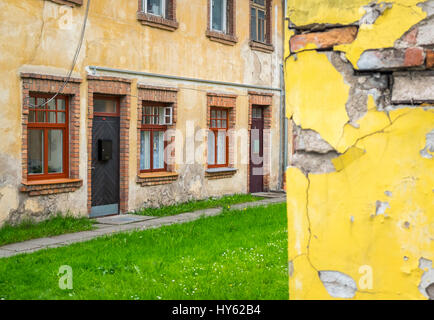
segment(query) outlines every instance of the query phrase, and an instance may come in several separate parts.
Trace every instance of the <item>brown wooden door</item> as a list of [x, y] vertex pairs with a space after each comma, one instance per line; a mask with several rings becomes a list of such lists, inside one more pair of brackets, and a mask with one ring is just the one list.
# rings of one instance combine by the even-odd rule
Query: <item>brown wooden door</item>
[[253, 107], [252, 112], [252, 124], [250, 134], [250, 176], [250, 182], [249, 189], [250, 193], [261, 192], [263, 191], [263, 134], [264, 124], [263, 111], [261, 107]]

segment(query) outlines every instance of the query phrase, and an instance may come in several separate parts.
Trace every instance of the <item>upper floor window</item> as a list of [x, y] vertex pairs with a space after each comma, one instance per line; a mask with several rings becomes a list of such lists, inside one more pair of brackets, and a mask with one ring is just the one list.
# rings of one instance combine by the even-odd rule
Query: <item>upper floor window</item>
[[30, 96], [29, 105], [27, 146], [28, 150], [28, 179], [35, 179], [64, 178], [68, 176], [68, 99], [64, 96], [58, 96], [52, 100], [49, 95], [40, 94]]
[[140, 22], [145, 25], [161, 29], [170, 31], [174, 31], [178, 28], [179, 24], [176, 20], [176, 0], [139, 0], [138, 5], [137, 17]]
[[225, 33], [226, 33], [227, 27], [227, 0], [212, 0], [211, 11], [211, 16], [210, 14], [211, 20], [211, 30], [218, 31]]
[[235, 13], [236, 9], [236, 0], [208, 0], [208, 24], [206, 34], [210, 39], [210, 40], [218, 42], [229, 45], [235, 45], [238, 40], [236, 36], [236, 17]]
[[272, 0], [250, 0], [250, 45], [252, 49], [269, 53], [274, 51], [274, 47], [272, 44], [271, 21], [272, 7]]
[[155, 15], [165, 17], [166, 15], [166, 0], [142, 0], [143, 2], [142, 7], [144, 11], [144, 12]]
[[255, 41], [262, 42], [266, 42], [266, 18], [267, 14], [266, 5], [266, 0], [253, 0], [251, 8], [251, 39]]

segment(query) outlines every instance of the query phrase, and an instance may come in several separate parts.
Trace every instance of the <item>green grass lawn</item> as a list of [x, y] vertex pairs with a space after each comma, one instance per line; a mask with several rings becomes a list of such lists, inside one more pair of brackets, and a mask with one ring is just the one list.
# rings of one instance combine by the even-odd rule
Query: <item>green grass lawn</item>
[[265, 198], [259, 197], [248, 194], [236, 194], [234, 195], [225, 196], [218, 198], [210, 198], [203, 200], [196, 200], [174, 205], [157, 208], [147, 208], [134, 212], [132, 212], [133, 214], [151, 216], [169, 216], [192, 211], [218, 207], [226, 207], [234, 204], [257, 201]]
[[86, 217], [82, 218], [78, 218], [70, 216], [62, 216], [58, 215], [39, 223], [34, 223], [30, 221], [25, 221], [18, 225], [13, 226], [6, 224], [0, 228], [0, 246], [8, 244], [32, 239], [58, 235], [68, 233], [91, 230], [94, 229], [93, 225], [96, 221], [90, 220]]
[[[0, 259], [0, 299], [198, 299], [288, 299], [287, 246], [287, 229], [285, 204], [274, 204], [267, 207], [251, 208], [239, 211], [225, 211], [219, 216], [200, 219], [189, 223], [105, 237], [65, 247], [45, 250], [26, 255]], [[70, 265], [73, 271], [73, 290], [59, 290], [59, 268], [63, 265]]]

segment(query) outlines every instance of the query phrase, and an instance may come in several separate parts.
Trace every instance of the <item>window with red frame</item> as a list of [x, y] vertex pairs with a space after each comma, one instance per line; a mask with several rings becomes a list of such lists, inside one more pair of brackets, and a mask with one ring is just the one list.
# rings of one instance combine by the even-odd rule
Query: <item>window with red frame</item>
[[68, 98], [65, 96], [58, 96], [54, 99], [50, 100], [52, 96], [39, 94], [41, 95], [31, 95], [29, 100], [28, 131], [27, 139], [28, 159], [28, 180], [40, 179], [63, 178], [68, 177], [68, 143], [69, 139], [68, 134]]
[[229, 119], [229, 110], [222, 108], [211, 108], [210, 113], [210, 126], [208, 136], [208, 168], [228, 167], [228, 138], [227, 134]]
[[172, 107], [165, 104], [157, 103], [151, 103], [143, 102], [142, 120], [140, 142], [140, 172], [152, 172], [167, 171], [167, 165], [165, 159], [165, 145], [166, 147], [164, 136], [167, 129], [167, 125], [172, 125]]

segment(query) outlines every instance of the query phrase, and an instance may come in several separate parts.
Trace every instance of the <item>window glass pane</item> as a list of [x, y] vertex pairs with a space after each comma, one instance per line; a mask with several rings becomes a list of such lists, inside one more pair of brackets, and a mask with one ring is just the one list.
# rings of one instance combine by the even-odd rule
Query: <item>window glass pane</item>
[[56, 123], [56, 112], [48, 112], [48, 123]]
[[253, 40], [257, 40], [257, 33], [256, 16], [256, 9], [252, 8], [251, 11], [251, 39]]
[[156, 15], [158, 15], [162, 16], [163, 15], [162, 4], [163, 0], [146, 0], [147, 2], [147, 12]]
[[60, 123], [65, 123], [66, 114], [63, 112], [58, 112], [57, 115], [57, 122]]
[[42, 105], [45, 101], [45, 99], [43, 98], [37, 98], [37, 100], [36, 107], [38, 108], [45, 109], [46, 107], [46, 105], [42, 106]]
[[261, 5], [265, 5], [265, 0], [254, 0], [254, 3]]
[[28, 121], [31, 122], [35, 122], [35, 111], [29, 111], [29, 117]]
[[54, 99], [50, 101], [49, 101], [47, 105], [47, 108], [50, 110], [56, 110], [56, 100]]
[[226, 0], [212, 0], [212, 28], [213, 30], [224, 31], [224, 13], [225, 15], [224, 8], [224, 1]]
[[222, 120], [222, 128], [227, 128], [227, 124], [226, 120]]
[[158, 110], [159, 117], [158, 120], [158, 124], [163, 125], [164, 125], [165, 122], [164, 119], [165, 112], [164, 107], [159, 107]]
[[63, 173], [63, 130], [57, 130], [49, 130], [48, 133], [48, 173]]
[[218, 132], [217, 143], [217, 164], [225, 164], [226, 162], [226, 131], [220, 131]]
[[264, 42], [265, 40], [265, 12], [261, 10], [258, 10], [258, 41]]
[[38, 111], [37, 114], [37, 122], [45, 122], [46, 120], [46, 112], [44, 111]]
[[149, 170], [150, 168], [150, 131], [141, 131], [141, 148], [140, 153], [141, 151], [140, 158], [140, 169], [143, 170]]
[[65, 110], [66, 106], [65, 100], [63, 99], [58, 99], [57, 102], [57, 109], [60, 110]]
[[221, 120], [217, 120], [217, 128], [221, 128]]
[[34, 97], [30, 97], [29, 100], [29, 108], [35, 108], [36, 104], [35, 98]]
[[214, 165], [215, 163], [215, 136], [213, 131], [209, 130], [208, 133], [208, 164], [210, 165]]
[[116, 100], [111, 100], [98, 99], [94, 99], [94, 112], [109, 113], [116, 113], [116, 107], [117, 103]]
[[153, 164], [154, 168], [152, 169], [163, 169], [164, 167], [164, 132], [162, 131], [154, 131], [153, 136]]
[[216, 120], [212, 120], [211, 123], [211, 128], [216, 128]]
[[211, 112], [211, 117], [214, 118], [216, 117], [216, 112], [217, 111], [213, 110]]
[[43, 130], [37, 129], [32, 129], [28, 131], [28, 174], [43, 174], [43, 153], [44, 155], [43, 144], [44, 136]]

